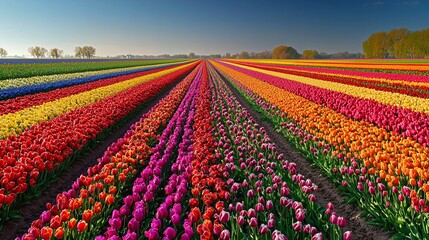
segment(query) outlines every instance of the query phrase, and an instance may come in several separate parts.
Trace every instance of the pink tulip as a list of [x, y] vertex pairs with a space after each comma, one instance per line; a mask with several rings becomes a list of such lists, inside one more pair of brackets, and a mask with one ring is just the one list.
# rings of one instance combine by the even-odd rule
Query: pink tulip
[[262, 224], [261, 224], [259, 228], [259, 234], [263, 235], [267, 233], [269, 230], [267, 226], [268, 225]]
[[338, 217], [337, 220], [337, 225], [340, 227], [345, 227], [346, 225], [346, 219], [343, 217]]
[[270, 228], [271, 229], [275, 227], [275, 220], [273, 219], [269, 219], [271, 220], [268, 220], [267, 224], [268, 228]]
[[244, 225], [245, 222], [245, 218], [243, 216], [239, 216], [237, 219], [237, 224], [241, 226]]
[[298, 221], [294, 223], [293, 222], [293, 226], [292, 224], [294, 231], [299, 232], [302, 230], [302, 222]]
[[219, 216], [219, 220], [223, 223], [227, 223], [229, 221], [230, 217], [230, 216], [229, 212], [223, 211], [222, 211]]
[[344, 232], [343, 236], [343, 240], [351, 240], [352, 238], [352, 232], [351, 231], [348, 231]]
[[339, 218], [335, 215], [331, 215], [329, 219], [332, 224], [337, 224], [337, 218]]
[[254, 217], [252, 217], [249, 221], [249, 223], [250, 227], [254, 228], [257, 227], [258, 223], [258, 220]]
[[305, 210], [300, 208], [301, 209], [297, 209], [295, 212], [295, 216], [297, 220], [302, 222], [305, 218], [305, 212], [306, 214]]
[[323, 234], [321, 233], [316, 233], [316, 234], [312, 236], [311, 240], [323, 240]]
[[223, 240], [229, 240], [230, 238], [230, 234], [229, 230], [225, 229], [220, 233], [220, 238], [218, 239]]

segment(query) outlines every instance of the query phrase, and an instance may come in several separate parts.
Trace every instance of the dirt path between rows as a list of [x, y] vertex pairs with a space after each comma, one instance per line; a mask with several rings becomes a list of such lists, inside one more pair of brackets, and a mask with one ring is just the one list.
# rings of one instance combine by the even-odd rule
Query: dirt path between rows
[[121, 137], [130, 129], [131, 125], [139, 121], [142, 115], [147, 112], [163, 98], [188, 74], [187, 74], [169, 86], [160, 94], [156, 97], [152, 99], [139, 111], [135, 113], [123, 124], [106, 137], [96, 146], [90, 150], [88, 154], [73, 163], [66, 171], [61, 174], [62, 176], [48, 187], [40, 198], [32, 200], [29, 204], [22, 206], [19, 211], [22, 217], [21, 219], [15, 220], [10, 220], [5, 224], [2, 232], [0, 232], [0, 240], [14, 239], [19, 236], [20, 237], [25, 233], [27, 233], [28, 229], [31, 225], [32, 221], [36, 220], [44, 210], [46, 210], [45, 203], [55, 203], [57, 194], [70, 189], [72, 184], [81, 174], [85, 174], [88, 168], [97, 164], [97, 159], [103, 156], [105, 150], [114, 142]]
[[318, 192], [313, 193], [316, 197], [317, 203], [325, 207], [328, 202], [334, 203], [335, 211], [341, 216], [346, 217], [347, 221], [347, 226], [343, 229], [346, 231], [350, 230], [353, 234], [353, 239], [362, 240], [381, 240], [390, 239], [390, 235], [383, 229], [368, 225], [365, 219], [359, 216], [362, 212], [357, 205], [354, 205], [342, 203], [345, 199], [341, 196], [340, 192], [332, 182], [332, 181], [322, 175], [321, 170], [311, 166], [304, 156], [297, 151], [280, 133], [276, 132], [271, 123], [263, 120], [261, 115], [253, 109], [251, 105], [247, 101], [232, 85], [232, 84], [224, 78], [223, 79], [243, 107], [245, 107], [258, 124], [264, 127], [271, 139], [275, 144], [279, 153], [284, 153], [285, 158], [296, 163], [297, 165], [297, 172], [302, 174], [307, 178], [311, 179], [313, 183], [318, 184]]

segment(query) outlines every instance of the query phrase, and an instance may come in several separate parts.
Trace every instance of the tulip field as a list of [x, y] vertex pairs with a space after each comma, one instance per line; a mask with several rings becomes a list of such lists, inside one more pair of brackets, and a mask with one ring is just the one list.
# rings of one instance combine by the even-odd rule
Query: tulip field
[[99, 240], [174, 239], [258, 239], [312, 239], [429, 239], [429, 64], [423, 61], [337, 60], [286, 60], [215, 59], [211, 60], [156, 60], [137, 62], [50, 63], [42, 70], [43, 64], [18, 66], [10, 65], [11, 71], [0, 74], [0, 198], [0, 239], [95, 239]]

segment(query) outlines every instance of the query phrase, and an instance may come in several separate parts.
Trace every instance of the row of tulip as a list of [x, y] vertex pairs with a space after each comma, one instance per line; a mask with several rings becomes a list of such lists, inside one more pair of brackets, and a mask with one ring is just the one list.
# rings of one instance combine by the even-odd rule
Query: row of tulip
[[55, 89], [62, 88], [95, 81], [137, 73], [144, 71], [162, 68], [169, 66], [179, 65], [177, 64], [160, 64], [160, 65], [141, 67], [135, 67], [128, 69], [120, 69], [106, 70], [91, 72], [75, 73], [71, 74], [55, 75], [41, 76], [19, 79], [0, 80], [0, 100], [10, 99], [16, 97], [40, 92], [44, 92]]
[[428, 71], [428, 63], [420, 63], [416, 64], [410, 63], [402, 63], [380, 62], [375, 62], [371, 61], [367, 62], [363, 62], [343, 60], [331, 60], [325, 61], [317, 60], [313, 61], [309, 60], [267, 60], [249, 60], [247, 61], [272, 64], [294, 66], [317, 67], [333, 69], [353, 69], [361, 71], [382, 72], [395, 73], [416, 74], [427, 75]]
[[296, 164], [287, 159], [283, 159], [283, 154], [279, 154], [264, 129], [259, 126], [250, 115], [238, 102], [215, 71], [211, 68], [210, 75], [212, 86], [212, 114], [215, 128], [214, 135], [216, 140], [215, 159], [222, 167], [214, 165], [216, 169], [211, 169], [210, 174], [218, 178], [207, 180], [209, 185], [215, 183], [217, 194], [210, 193], [208, 189], [194, 190], [199, 193], [205, 210], [203, 215], [204, 221], [197, 228], [197, 233], [208, 239], [216, 235], [221, 239], [310, 239], [351, 239], [351, 232], [342, 233], [341, 227], [346, 226], [346, 220], [333, 211], [333, 204], [328, 204], [326, 210], [316, 203], [316, 197], [311, 193], [317, 190], [317, 186], [311, 180], [296, 172]]
[[326, 89], [289, 80], [282, 78], [245, 69], [234, 66], [229, 67], [233, 69], [246, 74], [251, 75], [259, 79], [297, 95], [329, 108], [346, 116], [351, 119], [359, 121], [363, 120], [374, 125], [400, 135], [405, 138], [411, 138], [425, 147], [429, 146], [429, 116], [424, 113], [397, 106], [386, 105], [371, 99], [365, 99]]
[[93, 72], [112, 69], [130, 69], [133, 67], [140, 67], [157, 64], [162, 64], [183, 62], [183, 59], [163, 59], [141, 60], [131, 60], [97, 59], [90, 59], [86, 60], [78, 59], [61, 59], [56, 60], [40, 59], [36, 60], [32, 59], [10, 59], [6, 60], [2, 59], [0, 66], [0, 80], [25, 78], [37, 76], [59, 75], [82, 72]]
[[127, 239], [137, 239], [137, 237], [143, 235], [149, 239], [159, 239], [161, 234], [168, 239], [175, 239], [180, 228], [180, 224], [182, 220], [183, 209], [181, 204], [188, 190], [188, 173], [192, 169], [189, 165], [193, 151], [190, 146], [192, 142], [192, 126], [195, 109], [195, 105], [203, 72], [204, 67], [197, 75], [194, 81], [191, 85], [184, 99], [175, 114], [171, 119], [160, 137], [159, 142], [152, 150], [152, 154], [146, 166], [142, 171], [139, 178], [135, 179], [132, 189], [132, 193], [123, 199], [124, 203], [121, 207], [115, 210], [109, 220], [109, 226], [103, 236], [98, 236], [98, 239], [121, 239], [120, 237]]
[[48, 121], [58, 116], [79, 108], [81, 108], [100, 101], [109, 97], [110, 96], [123, 92], [138, 86], [143, 83], [148, 82], [160, 77], [165, 76], [171, 73], [187, 67], [191, 64], [189, 64], [165, 70], [115, 83], [79, 93], [35, 106], [29, 107], [16, 112], [3, 115], [0, 116], [0, 139], [4, 139], [12, 135], [17, 135], [24, 131], [30, 127], [45, 121]]
[[169, 69], [174, 66], [168, 66], [164, 68], [158, 68], [151, 70], [148, 69], [142, 72], [122, 76], [81, 84], [65, 88], [56, 89], [48, 92], [44, 92], [22, 96], [6, 100], [0, 101], [0, 115], [16, 112], [29, 107], [38, 105], [58, 99], [81, 93], [87, 91], [95, 89], [101, 87], [110, 85], [127, 80], [134, 78], [139, 77]]
[[242, 64], [248, 64], [261, 67], [268, 67], [278, 69], [289, 70], [297, 72], [315, 73], [319, 73], [328, 76], [337, 76], [348, 77], [360, 80], [374, 81], [391, 82], [406, 84], [412, 86], [421, 86], [419, 85], [427, 86], [427, 83], [429, 83], [429, 76], [425, 75], [399, 74], [392, 73], [372, 72], [368, 72], [350, 69], [331, 69], [315, 67], [303, 66], [280, 65], [273, 63], [259, 63], [255, 61], [240, 61], [224, 60], [227, 61], [234, 62]]
[[324, 81], [319, 80], [310, 78], [270, 71], [244, 66], [239, 65], [230, 63], [231, 65], [240, 67], [247, 70], [252, 70], [261, 73], [297, 82], [345, 94], [360, 98], [371, 99], [384, 104], [402, 107], [411, 109], [411, 110], [429, 113], [429, 99], [420, 98], [391, 92], [379, 91], [378, 90], [360, 87], [339, 83]]
[[[46, 204], [47, 210], [42, 213], [38, 219], [34, 220], [29, 229], [28, 233], [17, 239], [86, 239], [93, 238], [104, 230], [104, 226], [108, 221], [110, 215], [123, 213], [125, 211], [131, 214], [129, 207], [122, 207], [119, 211], [114, 210], [123, 202], [128, 204], [133, 201], [133, 197], [122, 198], [129, 191], [129, 187], [137, 176], [142, 167], [147, 165], [147, 161], [152, 152], [151, 148], [161, 139], [160, 131], [169, 123], [169, 119], [178, 112], [177, 109], [200, 68], [196, 68], [164, 98], [159, 102], [135, 124], [131, 128], [125, 135], [107, 149], [97, 165], [89, 168], [86, 175], [81, 175], [75, 182], [70, 190], [57, 195], [56, 202]], [[132, 215], [139, 219], [143, 217], [145, 213], [140, 211], [133, 211]]]
[[[398, 185], [399, 181], [409, 182], [413, 185], [419, 178], [426, 182], [429, 178], [429, 174], [427, 170], [429, 166], [425, 163], [429, 152], [429, 148], [424, 146], [409, 138], [405, 138], [366, 122], [350, 119], [343, 115], [331, 109], [301, 97], [253, 77], [223, 66], [219, 66], [234, 78], [238, 79], [247, 85], [252, 85], [252, 91], [258, 91], [257, 94], [277, 106], [283, 111], [299, 122], [305, 130], [325, 140], [336, 148], [336, 154], [344, 154], [349, 158], [353, 157], [361, 159], [364, 164], [373, 168], [372, 172], [387, 180], [392, 185]], [[422, 188], [426, 193], [429, 189]]]
[[119, 93], [87, 106], [79, 108], [50, 120], [34, 126], [16, 136], [12, 135], [5, 140], [0, 140], [0, 158], [4, 160], [0, 162], [0, 212], [1, 221], [5, 221], [11, 210], [18, 206], [24, 192], [26, 196], [32, 196], [39, 193], [38, 188], [43, 186], [46, 181], [64, 168], [82, 153], [86, 152], [88, 147], [96, 143], [96, 139], [103, 138], [112, 128], [121, 123], [123, 119], [146, 102], [160, 93], [163, 89], [177, 81], [180, 77], [194, 69], [198, 63], [194, 63], [169, 74]]
[[[383, 78], [376, 78], [371, 75], [374, 73], [366, 73], [365, 77], [360, 76], [332, 73], [333, 70], [327, 69], [296, 70], [286, 67], [279, 67], [267, 65], [244, 63], [239, 63], [242, 65], [253, 67], [261, 69], [289, 74], [311, 78], [315, 79], [346, 84], [361, 87], [369, 88], [381, 91], [394, 92], [422, 98], [429, 98], [429, 82], [415, 82], [408, 80], [396, 80], [390, 79], [386, 76]], [[413, 77], [413, 75], [403, 75], [407, 78]]]
[[332, 178], [335, 183], [337, 183], [341, 190], [349, 196], [349, 201], [357, 204], [365, 211], [374, 218], [370, 223], [386, 228], [394, 233], [397, 239], [421, 239], [429, 234], [428, 221], [429, 219], [425, 213], [429, 211], [429, 207], [422, 191], [427, 191], [428, 186], [426, 181], [418, 180], [416, 186], [410, 185], [408, 181], [400, 181], [397, 186], [392, 186], [392, 184], [376, 174], [373, 167], [366, 166], [360, 159], [340, 154], [336, 151], [334, 146], [327, 143], [327, 141], [306, 131], [304, 126], [292, 116], [284, 112], [281, 106], [269, 102], [261, 98], [258, 90], [240, 80], [237, 76], [233, 77], [228, 73], [229, 78], [257, 109], [273, 122], [289, 141], [295, 145], [307, 158], [321, 168], [328, 177]]

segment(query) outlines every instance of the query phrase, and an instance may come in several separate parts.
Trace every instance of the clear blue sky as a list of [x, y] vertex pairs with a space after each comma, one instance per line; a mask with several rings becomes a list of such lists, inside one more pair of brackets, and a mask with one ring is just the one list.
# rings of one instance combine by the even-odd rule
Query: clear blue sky
[[57, 47], [64, 50], [66, 54], [72, 54], [75, 46], [90, 45], [96, 47], [98, 56], [125, 54], [169, 54], [194, 52], [198, 54], [233, 53], [244, 51], [258, 51], [269, 50], [278, 45], [283, 44], [294, 47], [300, 51], [307, 49], [315, 49], [326, 52], [348, 51], [355, 52], [362, 51], [362, 43], [370, 33], [404, 27], [414, 30], [429, 28], [429, 0], [365, 0], [361, 1], [351, 0], [275, 0], [271, 1], [263, 0], [141, 0], [73, 0], [69, 1], [55, 0], [0, 0], [0, 47], [7, 49], [10, 55], [28, 55], [27, 47], [37, 45], [49, 48]]

